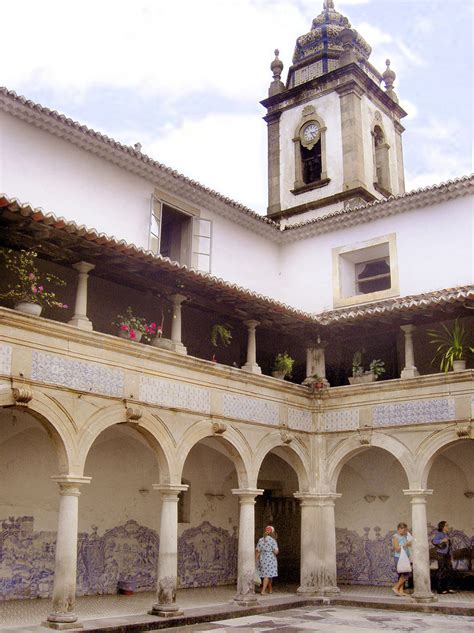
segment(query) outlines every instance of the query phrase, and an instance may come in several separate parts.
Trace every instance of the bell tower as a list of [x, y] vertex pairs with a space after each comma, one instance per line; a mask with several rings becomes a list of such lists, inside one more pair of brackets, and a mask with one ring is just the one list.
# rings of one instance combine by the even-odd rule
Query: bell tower
[[324, 215], [331, 211], [358, 205], [404, 192], [404, 173], [401, 135], [404, 129], [399, 120], [407, 114], [400, 106], [393, 86], [395, 75], [387, 59], [385, 72], [381, 74], [368, 62], [372, 47], [351, 26], [348, 19], [335, 10], [333, 0], [325, 0], [322, 12], [312, 22], [311, 30], [297, 39], [293, 59], [285, 84], [281, 79], [283, 66], [277, 49], [271, 67], [273, 75], [268, 97], [260, 103], [267, 109], [268, 143], [268, 216], [292, 223]]

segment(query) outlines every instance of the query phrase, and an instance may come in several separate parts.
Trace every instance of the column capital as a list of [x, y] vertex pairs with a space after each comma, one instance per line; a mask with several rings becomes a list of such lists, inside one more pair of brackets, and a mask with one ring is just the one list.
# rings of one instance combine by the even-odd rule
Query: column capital
[[57, 475], [55, 476], [51, 476], [50, 479], [58, 484], [60, 488], [60, 495], [71, 495], [80, 496], [80, 487], [85, 484], [90, 484], [92, 477], [75, 476], [67, 475]]
[[263, 494], [264, 490], [262, 489], [255, 489], [249, 488], [247, 489], [231, 489], [232, 494], [236, 495], [240, 497], [239, 501], [242, 505], [242, 503], [255, 503], [255, 498], [258, 496]]
[[257, 327], [260, 323], [259, 321], [250, 319], [252, 320], [248, 320], [244, 321], [244, 323], [248, 328], [253, 329]]
[[300, 504], [304, 506], [313, 506], [334, 505], [335, 500], [341, 497], [343, 494], [330, 492], [326, 493], [318, 493], [300, 492], [296, 492], [293, 496], [300, 501]]
[[407, 489], [402, 492], [407, 496], [411, 497], [411, 503], [426, 503], [426, 497], [432, 495], [433, 491], [432, 489]]
[[83, 274], [87, 274], [95, 268], [95, 265], [84, 261], [80, 261], [75, 264], [72, 265], [72, 268], [79, 272]]
[[180, 305], [189, 298], [185, 295], [181, 295], [183, 294], [176, 293], [169, 296], [169, 297], [174, 305]]
[[400, 328], [405, 334], [411, 334], [416, 328], [416, 326], [412, 324], [408, 324], [404, 325], [401, 325]]
[[167, 498], [170, 500], [178, 500], [179, 493], [188, 490], [189, 486], [185, 484], [178, 485], [166, 484], [152, 484], [152, 488], [160, 492], [163, 498]]

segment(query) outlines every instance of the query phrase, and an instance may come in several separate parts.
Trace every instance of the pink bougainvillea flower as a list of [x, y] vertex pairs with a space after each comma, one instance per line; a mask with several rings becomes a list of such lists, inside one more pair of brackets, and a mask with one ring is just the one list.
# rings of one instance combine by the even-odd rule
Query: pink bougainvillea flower
[[62, 304], [62, 308], [67, 309], [69, 307], [68, 304]]
[[29, 273], [28, 277], [30, 280], [34, 280], [35, 278], [35, 277], [34, 273], [30, 272], [32, 273]]
[[121, 330], [126, 331], [130, 330], [129, 329], [129, 326], [126, 324], [122, 324], [121, 326]]
[[38, 290], [36, 286], [33, 285], [31, 288], [33, 293], [36, 294], [37, 294]]
[[156, 327], [156, 323], [152, 323], [151, 322], [150, 327], [155, 329]]
[[129, 333], [130, 338], [132, 339], [136, 339], [136, 335], [135, 330], [130, 330]]

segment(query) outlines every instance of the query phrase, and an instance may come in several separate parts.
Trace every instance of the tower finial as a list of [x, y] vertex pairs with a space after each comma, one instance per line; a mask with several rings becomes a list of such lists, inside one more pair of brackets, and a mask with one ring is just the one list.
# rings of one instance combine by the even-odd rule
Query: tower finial
[[382, 76], [385, 84], [386, 92], [394, 101], [398, 102], [397, 96], [393, 88], [393, 84], [396, 77], [395, 73], [390, 67], [390, 59], [387, 59], [386, 62], [387, 67]]
[[281, 80], [281, 74], [284, 66], [278, 56], [280, 51], [276, 48], [274, 51], [275, 57], [270, 66], [270, 68], [273, 74], [273, 80], [270, 86], [269, 92], [270, 96], [282, 92], [285, 88], [283, 83]]
[[324, 11], [334, 10], [334, 4], [333, 0], [324, 0], [324, 2], [323, 7]]

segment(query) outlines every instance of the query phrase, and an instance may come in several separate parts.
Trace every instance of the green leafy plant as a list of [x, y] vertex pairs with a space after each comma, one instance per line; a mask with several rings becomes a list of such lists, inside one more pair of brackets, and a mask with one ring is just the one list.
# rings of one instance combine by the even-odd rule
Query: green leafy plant
[[7, 292], [0, 294], [0, 297], [5, 298], [13, 299], [15, 303], [26, 302], [57, 308], [65, 309], [69, 306], [61, 302], [56, 298], [56, 293], [49, 289], [48, 285], [65, 286], [66, 282], [55, 275], [47, 272], [45, 273], [39, 271], [36, 262], [38, 255], [37, 251], [21, 249], [18, 253], [10, 249], [1, 248], [0, 253], [4, 257], [5, 264], [5, 268], [13, 273], [16, 277], [16, 283], [9, 283]]
[[286, 351], [282, 354], [280, 353], [276, 355], [273, 368], [273, 371], [279, 372], [283, 372], [285, 376], [291, 377], [292, 372], [295, 360], [289, 356]]
[[219, 341], [225, 346], [229, 345], [232, 339], [231, 326], [227, 324], [226, 325], [220, 324], [214, 324], [211, 330], [211, 343], [214, 347], [218, 346]]
[[352, 375], [355, 376], [359, 376], [363, 374], [364, 372], [362, 364], [362, 358], [363, 352], [359, 350], [354, 353], [352, 360]]
[[436, 346], [435, 355], [432, 362], [439, 362], [440, 370], [446, 373], [453, 368], [453, 362], [457, 360], [466, 360], [469, 353], [474, 353], [474, 348], [468, 344], [466, 332], [464, 326], [457, 318], [451, 327], [441, 323], [438, 329], [427, 330], [427, 333], [430, 338], [430, 343]]
[[371, 371], [377, 378], [381, 376], [385, 373], [384, 361], [383, 361], [379, 359], [373, 359], [369, 366], [370, 373]]
[[[142, 317], [138, 317], [134, 315], [131, 307], [129, 306], [126, 311], [125, 315], [118, 315], [112, 324], [132, 340], [136, 340], [140, 338], [149, 341], [156, 335], [161, 336], [162, 331], [160, 326], [157, 327], [156, 323], [147, 324], [146, 319]], [[137, 335], [141, 333], [141, 337]]]

